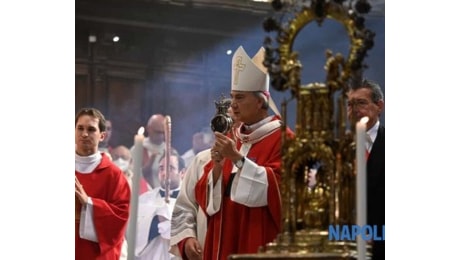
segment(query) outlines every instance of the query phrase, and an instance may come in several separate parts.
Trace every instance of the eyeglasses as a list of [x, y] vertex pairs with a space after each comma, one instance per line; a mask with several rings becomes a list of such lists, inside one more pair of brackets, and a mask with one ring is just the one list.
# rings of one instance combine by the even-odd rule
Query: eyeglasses
[[353, 100], [347, 101], [347, 107], [350, 108], [356, 107], [360, 109], [365, 108], [370, 104], [370, 102], [364, 99], [359, 99], [357, 100]]

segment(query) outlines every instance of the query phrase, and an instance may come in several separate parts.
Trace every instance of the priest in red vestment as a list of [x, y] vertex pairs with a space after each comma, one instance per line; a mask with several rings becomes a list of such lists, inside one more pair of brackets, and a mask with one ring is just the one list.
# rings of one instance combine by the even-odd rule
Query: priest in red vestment
[[[279, 115], [268, 116], [269, 105], [276, 113], [277, 108], [270, 105], [269, 78], [263, 65], [264, 53], [263, 48], [251, 59], [240, 46], [232, 59], [232, 99], [231, 108], [235, 118], [243, 123], [235, 132], [235, 139], [221, 133], [215, 132], [215, 144], [211, 149], [198, 154], [186, 174], [186, 178], [173, 212], [171, 232], [171, 252], [179, 254], [185, 259], [225, 259], [232, 254], [256, 253], [260, 247], [274, 241], [281, 230], [281, 196], [280, 192], [281, 178], [281, 123]], [[293, 135], [292, 131], [288, 130], [289, 135]]]
[[101, 112], [93, 108], [85, 108], [80, 110], [76, 117], [75, 124], [75, 142], [76, 146], [75, 163], [75, 260], [119, 260], [129, 215], [130, 189], [128, 183], [122, 172], [109, 158], [106, 154], [98, 151], [98, 144], [105, 136], [105, 118]]

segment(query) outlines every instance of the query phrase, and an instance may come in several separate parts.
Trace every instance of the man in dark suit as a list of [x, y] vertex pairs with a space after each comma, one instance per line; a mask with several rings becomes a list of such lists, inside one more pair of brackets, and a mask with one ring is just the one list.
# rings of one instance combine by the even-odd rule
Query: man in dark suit
[[[377, 225], [377, 229], [380, 233], [385, 223], [385, 147], [384, 126], [380, 123], [379, 118], [384, 106], [383, 94], [379, 84], [369, 80], [364, 80], [359, 84], [351, 87], [348, 93], [347, 112], [350, 119], [354, 126], [357, 121], [366, 116], [370, 119], [367, 124], [367, 151], [369, 152], [367, 162], [367, 223], [372, 226]], [[381, 241], [372, 241], [372, 260], [385, 259], [385, 240]]]

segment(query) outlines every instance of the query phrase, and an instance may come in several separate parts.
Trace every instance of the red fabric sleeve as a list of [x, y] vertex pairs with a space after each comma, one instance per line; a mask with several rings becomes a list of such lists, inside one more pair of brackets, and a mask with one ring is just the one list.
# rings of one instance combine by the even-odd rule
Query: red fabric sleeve
[[98, 237], [101, 254], [112, 249], [114, 246], [118, 246], [123, 240], [127, 224], [129, 213], [130, 190], [126, 183], [125, 177], [119, 174], [120, 178], [118, 183], [114, 184], [112, 191], [113, 197], [105, 199], [92, 198], [93, 202], [94, 216], [94, 222]]
[[185, 245], [186, 241], [191, 237], [188, 237], [182, 240], [177, 244], [179, 249], [179, 251], [183, 260], [188, 260], [188, 259], [185, 253]]

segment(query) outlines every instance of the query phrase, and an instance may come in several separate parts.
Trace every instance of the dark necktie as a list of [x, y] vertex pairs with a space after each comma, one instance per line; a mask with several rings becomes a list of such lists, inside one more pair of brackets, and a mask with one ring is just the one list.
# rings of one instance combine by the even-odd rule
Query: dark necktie
[[[175, 190], [171, 195], [170, 193], [170, 198], [177, 198], [178, 194], [179, 194], [179, 190]], [[161, 197], [163, 197], [164, 199], [165, 195], [165, 190], [161, 190], [161, 189], [159, 190]]]
[[366, 154], [366, 161], [368, 158], [370, 153], [370, 149], [373, 143], [371, 138], [369, 134], [366, 134], [366, 151], [365, 156]]

